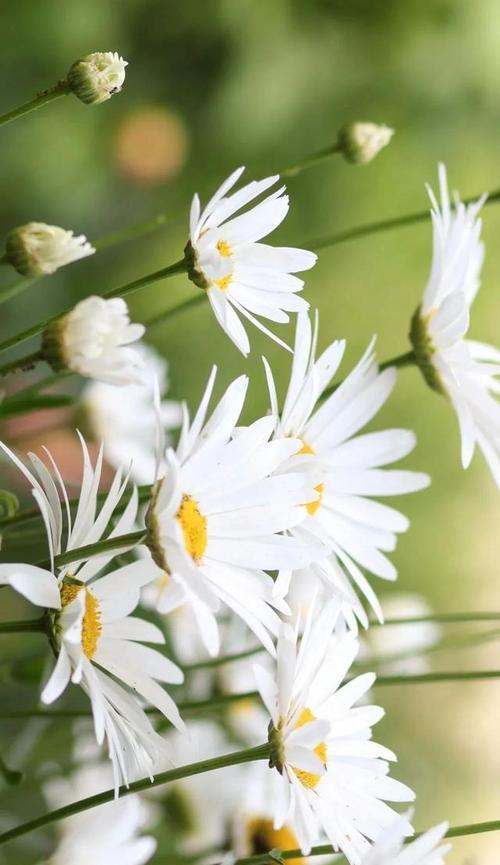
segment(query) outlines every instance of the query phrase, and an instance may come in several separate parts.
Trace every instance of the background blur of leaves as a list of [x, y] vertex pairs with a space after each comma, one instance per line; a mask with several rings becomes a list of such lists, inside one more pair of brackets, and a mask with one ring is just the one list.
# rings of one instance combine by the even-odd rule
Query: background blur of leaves
[[[31, 220], [51, 222], [85, 233], [91, 240], [161, 212], [172, 215], [170, 224], [150, 237], [112, 248], [40, 282], [0, 310], [0, 329], [5, 336], [61, 309], [86, 294], [113, 287], [178, 259], [186, 237], [186, 210], [194, 190], [207, 194], [239, 163], [266, 172], [329, 144], [344, 121], [360, 119], [387, 123], [398, 131], [389, 148], [370, 166], [355, 169], [337, 158], [290, 181], [292, 213], [275, 238], [291, 245], [356, 224], [427, 207], [423, 181], [436, 182], [436, 161], [446, 161], [452, 186], [465, 196], [500, 187], [499, 6], [496, 0], [384, 0], [183, 0], [23, 0], [1, 3], [2, 49], [0, 55], [1, 111], [14, 107], [63, 76], [73, 59], [94, 50], [118, 50], [130, 63], [123, 94], [102, 106], [88, 108], [69, 97], [0, 131], [0, 231]], [[411, 426], [420, 440], [410, 465], [432, 473], [433, 487], [401, 504], [412, 520], [411, 534], [402, 538], [394, 559], [400, 571], [399, 589], [424, 593], [436, 610], [498, 609], [498, 493], [479, 458], [467, 474], [460, 470], [456, 420], [444, 401], [425, 390], [416, 371], [407, 369], [377, 425]], [[389, 714], [377, 734], [401, 756], [397, 775], [417, 790], [417, 827], [446, 818], [453, 824], [498, 817], [500, 758], [496, 745], [500, 711], [500, 682], [377, 691]], [[306, 284], [307, 297], [321, 313], [320, 344], [345, 335], [349, 338], [348, 364], [356, 359], [376, 331], [381, 359], [405, 351], [408, 320], [421, 295], [430, 264], [430, 227], [423, 225], [325, 250]], [[289, 358], [253, 331], [250, 363], [239, 357], [204, 306], [148, 333], [148, 338], [171, 362], [171, 395], [196, 402], [214, 360], [221, 368], [219, 386], [243, 371], [251, 373], [250, 412], [265, 411], [267, 405], [260, 356], [264, 350], [285, 383]], [[482, 289], [473, 311], [472, 335], [498, 345], [500, 261], [500, 206], [485, 209], [486, 262]], [[130, 299], [134, 317], [145, 319], [196, 290], [182, 277], [153, 286]], [[458, 841], [449, 864], [498, 865], [498, 835]], [[434, 664], [446, 668], [499, 667], [497, 641], [485, 648], [439, 655]], [[24, 792], [15, 806], [8, 789], [1, 809], [29, 816], [39, 810]], [[1, 657], [15, 656], [22, 638], [8, 643]], [[1, 273], [2, 285], [14, 275]]]

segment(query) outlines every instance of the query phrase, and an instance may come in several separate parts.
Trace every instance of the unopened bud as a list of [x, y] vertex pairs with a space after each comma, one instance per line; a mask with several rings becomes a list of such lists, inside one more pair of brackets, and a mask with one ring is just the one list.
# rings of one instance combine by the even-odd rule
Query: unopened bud
[[339, 132], [338, 145], [340, 151], [348, 162], [359, 164], [365, 164], [371, 161], [389, 142], [394, 134], [394, 130], [386, 126], [367, 122], [354, 122], [343, 127]]
[[36, 222], [32, 222], [9, 231], [6, 240], [6, 260], [20, 273], [25, 276], [32, 277], [47, 275], [54, 273], [58, 268], [93, 254], [95, 250], [84, 235], [75, 236], [73, 232], [59, 227]]
[[120, 92], [125, 79], [125, 69], [127, 62], [115, 52], [95, 52], [73, 63], [68, 73], [67, 79], [71, 90], [80, 100], [87, 104], [99, 104], [109, 99], [114, 95]]

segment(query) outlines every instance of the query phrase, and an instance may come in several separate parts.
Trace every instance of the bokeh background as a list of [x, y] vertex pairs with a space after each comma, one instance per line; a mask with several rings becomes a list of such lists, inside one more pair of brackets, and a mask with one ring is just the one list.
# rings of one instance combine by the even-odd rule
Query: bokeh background
[[[465, 196], [500, 187], [499, 6], [496, 0], [384, 0], [197, 0], [26, 0], [2, 4], [1, 111], [8, 110], [63, 76], [73, 60], [93, 50], [118, 50], [130, 63], [123, 93], [103, 106], [87, 107], [68, 97], [0, 131], [0, 233], [32, 220], [56, 223], [96, 239], [158, 214], [166, 214], [165, 225], [150, 235], [111, 247], [36, 284], [0, 308], [1, 339], [93, 292], [109, 289], [179, 259], [186, 237], [186, 211], [193, 192], [209, 193], [236, 165], [246, 164], [252, 174], [272, 170], [328, 145], [344, 122], [360, 119], [386, 123], [397, 130], [391, 145], [368, 167], [353, 167], [336, 157], [288, 181], [292, 212], [273, 240], [307, 247], [307, 240], [362, 223], [426, 208], [425, 181], [436, 182], [437, 161], [446, 161], [452, 186]], [[401, 503], [413, 526], [393, 557], [400, 574], [398, 589], [423, 594], [436, 611], [499, 608], [499, 497], [489, 474], [478, 456], [467, 474], [460, 469], [457, 425], [447, 403], [426, 389], [415, 369], [403, 370], [395, 393], [376, 424], [406, 426], [416, 430], [420, 444], [408, 463], [433, 475], [432, 488]], [[447, 818], [453, 824], [500, 818], [500, 681], [379, 689], [376, 697], [388, 709], [377, 735], [399, 755], [397, 774], [417, 791], [417, 828]], [[375, 332], [381, 360], [407, 350], [408, 320], [421, 295], [430, 267], [430, 225], [421, 224], [325, 249], [307, 279], [306, 296], [321, 313], [320, 345], [339, 337], [348, 337], [347, 371]], [[290, 369], [287, 354], [253, 331], [251, 359], [245, 361], [222, 334], [205, 305], [150, 330], [148, 339], [170, 362], [170, 395], [195, 404], [214, 361], [220, 366], [220, 388], [243, 370], [252, 376], [248, 417], [268, 407], [260, 355], [267, 354], [283, 387]], [[487, 252], [482, 289], [473, 309], [472, 336], [499, 344], [500, 206], [493, 204], [483, 212]], [[55, 417], [33, 416], [2, 432], [23, 446], [47, 442], [71, 470], [73, 451], [69, 435], [54, 431]], [[183, 276], [152, 286], [130, 297], [133, 319], [144, 320], [196, 292]], [[498, 668], [499, 642], [433, 653], [433, 669]], [[457, 840], [449, 865], [499, 865], [499, 834]], [[26, 818], [39, 812], [39, 802], [26, 787], [35, 769], [28, 759], [25, 786], [14, 794], [0, 782], [4, 820], [14, 807]], [[9, 665], [32, 639], [2, 639], [0, 671], [7, 682]], [[7, 752], [19, 730], [0, 721], [1, 753]], [[5, 536], [3, 555], [8, 560], [28, 542]], [[10, 852], [1, 862], [23, 862], [25, 853]], [[16, 278], [3, 267], [0, 287]], [[445, 631], [452, 638], [467, 631], [463, 626]], [[5, 473], [0, 486], [13, 488], [14, 480]]]

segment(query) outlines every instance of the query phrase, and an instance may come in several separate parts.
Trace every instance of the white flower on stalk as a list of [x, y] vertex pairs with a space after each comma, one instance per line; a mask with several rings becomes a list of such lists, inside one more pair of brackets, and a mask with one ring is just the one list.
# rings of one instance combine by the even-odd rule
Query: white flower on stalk
[[129, 346], [143, 336], [145, 329], [144, 325], [130, 322], [127, 304], [122, 298], [105, 299], [97, 296], [89, 296], [80, 302], [70, 311], [48, 326], [43, 335], [42, 355], [55, 371], [69, 371], [113, 385], [126, 385], [142, 382], [144, 374], [143, 361], [137, 349]]
[[[149, 821], [149, 810], [139, 796], [131, 795], [69, 817], [59, 823], [59, 839], [55, 850], [50, 857], [47, 865], [86, 865], [90, 862], [94, 865], [144, 865], [149, 862], [156, 849], [156, 840], [151, 836], [141, 835], [142, 831]], [[103, 766], [90, 765], [82, 767], [70, 776], [58, 777], [44, 783], [43, 792], [51, 809], [63, 807], [79, 799], [97, 794], [109, 788], [110, 784], [109, 774]]]
[[[288, 473], [309, 471], [317, 493], [307, 505], [307, 518], [291, 532], [298, 539], [320, 541], [334, 550], [330, 556], [312, 566], [315, 576], [320, 578], [337, 600], [350, 626], [355, 627], [354, 614], [366, 627], [368, 620], [354, 589], [359, 589], [380, 619], [382, 614], [377, 598], [361, 569], [387, 580], [396, 580], [397, 571], [385, 554], [395, 548], [397, 534], [407, 530], [409, 522], [399, 511], [373, 500], [373, 496], [392, 496], [419, 490], [429, 485], [428, 475], [409, 471], [386, 469], [387, 465], [407, 455], [415, 447], [415, 435], [409, 430], [393, 429], [356, 435], [372, 419], [393, 391], [397, 375], [395, 368], [379, 372], [371, 343], [358, 364], [337, 388], [318, 405], [338, 369], [345, 350], [345, 340], [334, 341], [316, 361], [317, 320], [314, 335], [307, 313], [298, 316], [292, 372], [283, 409], [280, 415], [274, 381], [269, 365], [265, 360], [272, 410], [277, 422], [277, 436], [292, 436], [302, 442], [302, 449], [288, 462]], [[283, 597], [287, 593], [293, 573], [283, 569], [275, 585], [275, 595]]]
[[440, 205], [431, 189], [428, 190], [432, 202], [433, 252], [431, 271], [421, 306], [416, 311], [412, 320], [411, 339], [419, 366], [428, 384], [449, 399], [457, 415], [461, 437], [461, 458], [464, 469], [470, 465], [476, 444], [482, 452], [496, 483], [500, 488], [500, 405], [497, 398], [500, 391], [500, 350], [490, 345], [465, 338], [469, 327], [470, 309], [480, 285], [480, 272], [484, 255], [484, 246], [480, 239], [481, 221], [478, 214], [486, 199], [485, 195], [474, 203], [465, 205], [456, 194], [453, 204], [450, 203], [445, 166], [441, 164], [439, 168]]
[[[85, 413], [85, 419], [95, 440], [103, 442], [107, 461], [115, 468], [131, 466], [131, 477], [137, 484], [151, 484], [155, 479], [155, 439], [158, 420], [154, 405], [153, 393], [155, 380], [162, 395], [167, 389], [167, 362], [149, 346], [139, 343], [135, 348], [144, 366], [143, 377], [144, 383], [126, 385], [120, 388], [98, 381], [89, 382], [82, 394], [81, 403]], [[160, 422], [164, 430], [174, 429], [181, 424], [181, 407], [178, 402], [162, 399], [159, 406]]]
[[382, 833], [366, 856], [362, 859], [362, 865], [444, 865], [445, 857], [451, 848], [451, 844], [440, 845], [448, 829], [448, 823], [444, 822], [430, 829], [409, 844], [405, 844], [406, 827], [407, 821], [405, 817], [396, 819], [390, 827]]
[[37, 222], [31, 222], [10, 231], [6, 239], [6, 258], [15, 269], [24, 276], [33, 277], [48, 275], [52, 274], [61, 267], [94, 254], [95, 250], [84, 235], [75, 235], [73, 231], [64, 229], [60, 227]]
[[371, 162], [383, 148], [387, 146], [394, 134], [394, 130], [384, 125], [380, 125], [369, 122], [354, 122], [347, 125], [340, 130], [338, 141], [338, 146], [347, 161], [359, 164], [365, 164]]
[[[137, 513], [137, 493], [135, 489], [112, 531], [108, 532], [110, 522], [125, 492], [128, 478], [118, 471], [99, 511], [97, 501], [103, 458], [102, 447], [94, 468], [83, 438], [83, 477], [76, 515], [72, 521], [66, 487], [50, 454], [46, 451], [52, 473], [35, 454], [30, 454], [33, 473], [0, 441], [0, 446], [30, 483], [46, 527], [51, 561], [50, 570], [20, 563], [0, 565], [0, 582], [9, 584], [33, 603], [51, 609], [51, 640], [58, 654], [54, 669], [42, 692], [42, 703], [51, 704], [62, 694], [70, 682], [80, 685], [90, 698], [97, 742], [101, 745], [106, 738], [116, 786], [138, 774], [152, 776], [153, 765], [165, 754], [165, 743], [155, 732], [136, 698], [128, 689], [157, 708], [179, 729], [184, 726], [174, 702], [158, 682], [178, 684], [183, 680], [182, 671], [162, 653], [142, 645], [141, 641], [160, 644], [165, 642], [162, 632], [153, 624], [131, 615], [139, 603], [141, 589], [152, 577], [143, 559], [102, 573], [112, 562], [115, 552], [107, 552], [57, 568], [53, 562], [56, 555], [100, 541], [106, 533], [108, 539], [125, 534], [134, 527]], [[67, 523], [67, 536], [63, 544], [63, 510], [59, 495], [63, 500]]]
[[106, 101], [121, 91], [125, 78], [125, 69], [128, 64], [117, 52], [95, 52], [75, 62], [71, 67], [68, 74], [68, 83], [72, 92], [83, 102], [89, 104], [98, 104]]
[[255, 316], [260, 316], [279, 323], [288, 323], [289, 313], [307, 309], [309, 303], [296, 294], [303, 289], [303, 281], [293, 274], [312, 268], [318, 257], [311, 252], [296, 248], [274, 247], [258, 242], [284, 221], [290, 202], [283, 185], [249, 210], [239, 212], [277, 182], [279, 175], [252, 182], [227, 196], [245, 169], [239, 167], [220, 187], [202, 211], [198, 194], [193, 197], [190, 218], [190, 239], [186, 247], [185, 254], [190, 279], [205, 291], [217, 321], [244, 355], [248, 355], [250, 348], [248, 337], [239, 317], [243, 316], [278, 343], [287, 348], [286, 344], [267, 329]]
[[246, 375], [236, 379], [227, 389], [208, 421], [206, 415], [215, 380], [214, 368], [196, 415], [191, 423], [186, 408], [178, 448], [166, 454], [167, 472], [155, 485], [147, 518], [148, 544], [155, 562], [152, 572], [158, 583], [158, 610], [164, 613], [187, 601], [192, 605], [207, 649], [212, 654], [218, 653], [219, 639], [215, 613], [222, 602], [242, 618], [270, 652], [275, 652], [271, 636], [278, 633], [280, 621], [272, 605], [286, 613], [289, 608], [279, 599], [273, 600], [273, 581], [267, 570], [305, 566], [326, 552], [321, 544], [300, 541], [280, 534], [302, 522], [306, 513], [302, 502], [313, 500], [317, 495], [305, 474], [279, 474], [279, 466], [302, 446], [296, 439], [283, 438], [270, 441], [275, 425], [273, 417], [263, 417], [234, 435], [235, 427], [242, 410], [248, 385]]
[[[356, 705], [374, 683], [375, 674], [367, 673], [356, 677], [343, 684], [359, 648], [354, 634], [332, 635], [337, 616], [335, 604], [311, 608], [300, 642], [292, 627], [284, 624], [278, 645], [276, 678], [256, 665], [257, 685], [272, 721], [270, 730], [271, 763], [280, 773], [280, 793], [274, 804], [274, 825], [277, 829], [287, 824], [297, 836], [301, 850], [306, 856], [324, 832], [335, 850], [341, 850], [352, 865], [359, 865], [374, 839], [393, 822], [396, 815], [387, 802], [411, 801], [415, 796], [409, 788], [388, 776], [388, 761], [397, 759], [392, 752], [371, 740], [371, 727], [385, 714], [379, 706]], [[405, 834], [411, 834], [411, 825], [406, 821]]]

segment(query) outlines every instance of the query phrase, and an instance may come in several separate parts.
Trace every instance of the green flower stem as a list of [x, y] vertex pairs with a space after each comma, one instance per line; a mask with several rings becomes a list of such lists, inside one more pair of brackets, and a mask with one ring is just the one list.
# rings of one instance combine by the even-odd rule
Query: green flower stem
[[145, 322], [146, 327], [151, 327], [164, 322], [175, 318], [180, 314], [194, 307], [207, 303], [207, 299], [204, 292], [200, 291], [199, 293], [178, 304], [173, 306]]
[[67, 80], [59, 81], [55, 86], [54, 86], [37, 94], [35, 98], [28, 102], [0, 116], [0, 126], [6, 125], [11, 122], [33, 111], [70, 93], [70, 87]]
[[206, 669], [221, 666], [230, 663], [248, 658], [265, 651], [264, 647], [260, 645], [255, 646], [255, 647], [235, 653], [207, 659], [207, 660], [183, 666], [184, 672], [190, 672], [202, 669]]
[[[416, 224], [430, 220], [430, 209], [424, 210], [380, 221], [368, 223], [315, 239], [307, 241], [299, 245], [311, 250], [316, 251], [348, 241], [375, 234]], [[500, 202], [500, 188], [489, 194], [484, 206]], [[476, 195], [464, 200], [464, 204], [468, 205], [476, 201], [481, 195]]]
[[435, 623], [447, 624], [466, 623], [489, 622], [500, 621], [500, 612], [496, 611], [468, 611], [464, 612], [438, 613], [433, 613], [425, 615], [394, 617], [389, 617], [383, 622], [376, 620], [370, 621], [370, 627], [378, 627], [386, 625], [396, 625], [417, 624], [430, 622]]
[[341, 148], [340, 144], [337, 143], [307, 156], [297, 162], [293, 165], [289, 166], [277, 171], [281, 178], [293, 177], [298, 175], [304, 170], [314, 166], [337, 154], [341, 153]]
[[5, 376], [18, 371], [26, 371], [32, 369], [36, 364], [42, 360], [40, 351], [38, 350], [27, 355], [9, 362], [1, 366], [0, 367], [0, 376]]
[[[33, 283], [35, 279], [29, 278], [22, 278], [0, 290], [0, 304], [19, 294]], [[0, 259], [0, 264], [8, 263], [5, 261]]]
[[[184, 778], [232, 766], [255, 761], [268, 759], [270, 749], [269, 744], [265, 743], [256, 747], [243, 750], [218, 757], [189, 764], [160, 773], [151, 781], [149, 777], [131, 783], [128, 787], [122, 786], [119, 792], [121, 797], [140, 792], [171, 782]], [[114, 801], [115, 793], [112, 788], [96, 795], [82, 799], [38, 817], [32, 820], [17, 826], [0, 835], [0, 844], [4, 844], [9, 841], [27, 834], [33, 831], [108, 802]]]
[[46, 630], [45, 617], [37, 619], [6, 622], [0, 622], [0, 634], [25, 633], [45, 633]]
[[166, 214], [158, 214], [149, 219], [124, 229], [119, 230], [94, 241], [93, 246], [98, 251], [111, 247], [130, 240], [135, 239], [153, 232], [174, 220]]
[[107, 539], [68, 551], [55, 556], [55, 565], [58, 567], [105, 553], [134, 547], [144, 541], [145, 537], [144, 529]]
[[64, 394], [57, 394], [25, 396], [17, 395], [6, 398], [0, 405], [0, 419], [15, 416], [34, 411], [49, 410], [64, 407], [72, 404], [74, 400], [73, 396]]
[[[173, 264], [124, 285], [116, 289], [111, 290], [102, 294], [102, 298], [123, 297], [145, 286], [160, 280], [168, 278], [185, 270], [185, 263], [183, 258]], [[4, 351], [20, 344], [31, 338], [40, 334], [50, 325], [57, 321], [62, 316], [69, 312], [73, 307], [70, 308], [31, 327], [0, 343], [0, 351]]]
[[391, 367], [402, 368], [409, 366], [416, 365], [416, 357], [414, 351], [411, 350], [407, 352], [385, 361], [379, 364], [379, 372]]

